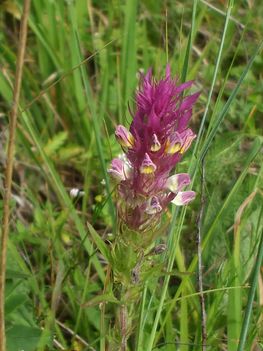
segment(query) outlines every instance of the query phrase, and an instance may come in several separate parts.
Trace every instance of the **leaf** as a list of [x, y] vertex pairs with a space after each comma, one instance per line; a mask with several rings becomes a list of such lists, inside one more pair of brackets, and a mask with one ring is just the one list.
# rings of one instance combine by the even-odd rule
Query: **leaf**
[[57, 133], [53, 138], [48, 141], [48, 142], [44, 147], [44, 152], [45, 152], [47, 156], [51, 156], [57, 151], [58, 151], [65, 142], [68, 136], [68, 133], [64, 131]]
[[101, 253], [104, 257], [110, 263], [112, 263], [112, 257], [110, 251], [108, 247], [105, 243], [101, 238], [94, 228], [93, 228], [91, 224], [87, 223], [88, 228], [91, 235], [97, 247]]
[[87, 302], [81, 305], [83, 306], [80, 307], [89, 307], [97, 305], [103, 302], [109, 302], [119, 304], [120, 302], [114, 297], [112, 293], [106, 293], [104, 294], [98, 295], [94, 297]]
[[6, 273], [7, 279], [25, 279], [30, 277], [30, 275], [23, 272], [18, 271], [10, 269], [7, 269]]
[[14, 325], [13, 327], [8, 330], [7, 330], [6, 334], [7, 340], [7, 350], [10, 351], [35, 351], [37, 348], [41, 333], [41, 330], [38, 328], [21, 325]]
[[83, 153], [84, 149], [78, 146], [74, 145], [69, 145], [71, 146], [66, 146], [62, 148], [59, 150], [58, 159], [61, 161], [66, 161], [70, 159], [74, 158], [82, 153]]
[[22, 294], [14, 294], [16, 295], [12, 295], [6, 299], [5, 306], [5, 314], [7, 315], [9, 314], [19, 307], [19, 306], [24, 304], [28, 299], [28, 298], [26, 295]]

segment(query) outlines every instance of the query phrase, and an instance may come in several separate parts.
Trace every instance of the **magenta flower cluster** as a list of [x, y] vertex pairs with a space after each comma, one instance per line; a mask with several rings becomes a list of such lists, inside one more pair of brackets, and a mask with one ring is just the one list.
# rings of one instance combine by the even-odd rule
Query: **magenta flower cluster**
[[117, 182], [117, 189], [118, 193], [117, 200], [118, 216], [126, 223], [129, 228], [139, 231], [146, 231], [153, 227], [159, 220], [162, 213], [170, 202], [178, 206], [185, 205], [195, 198], [195, 192], [181, 190], [191, 182], [188, 173], [169, 175], [189, 147], [196, 136], [188, 126], [192, 113], [192, 108], [200, 93], [193, 94], [183, 97], [184, 90], [192, 87], [193, 81], [188, 82], [178, 85], [176, 80], [171, 77], [170, 67], [167, 65], [165, 77], [157, 82], [153, 77], [150, 69], [146, 75], [141, 77], [140, 87], [136, 94], [136, 107], [131, 125], [129, 130], [121, 125], [117, 126], [115, 134], [117, 140], [123, 149], [124, 154], [112, 160], [111, 166], [108, 172]]

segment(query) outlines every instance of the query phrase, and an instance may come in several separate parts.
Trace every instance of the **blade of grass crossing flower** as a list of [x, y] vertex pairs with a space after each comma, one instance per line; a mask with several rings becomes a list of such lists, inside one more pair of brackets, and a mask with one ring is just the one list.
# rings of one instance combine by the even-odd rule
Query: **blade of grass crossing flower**
[[[193, 152], [190, 164], [190, 171], [191, 175], [194, 168], [194, 174], [193, 181], [194, 181], [196, 174], [197, 169], [196, 167], [196, 163], [194, 159], [196, 156], [196, 152], [198, 148], [200, 143], [201, 137], [203, 133], [204, 126], [209, 109], [212, 96], [216, 80], [219, 67], [221, 60], [226, 35], [232, 8], [233, 6], [233, 1], [229, 1], [228, 3], [228, 7], [225, 19], [222, 36], [220, 43], [220, 45], [217, 56], [213, 75], [212, 82], [210, 88], [206, 105], [204, 113], [201, 122]], [[240, 292], [238, 290], [237, 294]]]
[[[249, 291], [248, 300], [242, 325], [237, 351], [243, 351], [245, 348], [246, 341], [248, 333], [250, 320], [251, 319], [253, 304], [255, 296], [256, 289], [258, 282], [258, 277], [260, 273], [260, 267], [262, 263], [263, 257], [263, 231], [262, 231], [256, 260], [253, 271], [251, 279], [251, 286]], [[262, 221], [263, 215], [263, 205], [261, 205], [261, 209], [258, 220], [257, 232], [259, 232], [260, 228], [260, 222]]]
[[200, 155], [200, 159], [204, 158], [208, 150], [217, 131], [219, 127], [227, 113], [230, 107], [233, 100], [235, 99], [238, 92], [242, 83], [251, 67], [254, 61], [259, 53], [263, 47], [263, 40], [257, 47], [254, 53], [250, 59], [238, 82], [237, 83], [235, 88], [232, 92], [230, 96], [219, 115], [216, 121], [201, 150]]
[[[216, 99], [215, 105], [212, 112], [211, 117], [209, 121], [208, 129], [205, 135], [209, 135], [210, 131], [212, 128], [214, 123], [213, 122], [217, 113], [220, 108], [220, 102], [225, 89], [226, 84], [228, 80], [228, 78], [231, 72], [232, 67], [238, 54], [240, 45], [241, 45], [243, 37], [245, 33], [245, 31], [243, 31], [241, 37], [239, 41], [232, 60], [220, 89], [219, 93]], [[197, 166], [200, 161], [199, 155], [200, 155], [197, 150], [199, 149], [202, 137], [202, 136], [200, 132], [200, 137], [197, 137], [197, 139], [191, 159], [190, 164], [188, 171], [189, 174], [191, 174], [192, 184], [193, 187], [196, 178], [197, 172]], [[204, 134], [204, 130], [203, 132], [202, 134]], [[215, 75], [215, 70], [214, 73]]]
[[[166, 275], [164, 281], [160, 298], [159, 299], [159, 303], [154, 320], [154, 321], [147, 347], [146, 351], [151, 351], [153, 347], [156, 335], [156, 332], [157, 328], [160, 318], [163, 307], [167, 292], [170, 279], [170, 275]], [[175, 258], [176, 252], [176, 248], [178, 244], [181, 231], [183, 226], [183, 222], [181, 221], [180, 221], [174, 233], [171, 248], [169, 251], [169, 256], [168, 260], [167, 269], [168, 272], [172, 270], [173, 265]], [[185, 206], [182, 210], [184, 213], [186, 210]], [[177, 212], [176, 210], [175, 215]]]
[[189, 34], [188, 39], [185, 55], [184, 60], [181, 77], [181, 81], [184, 82], [186, 81], [187, 77], [188, 68], [189, 64], [190, 56], [192, 48], [193, 35], [195, 28], [196, 11], [197, 7], [198, 0], [194, 0], [193, 6], [192, 15], [191, 29]]
[[229, 77], [230, 74], [235, 61], [238, 55], [239, 49], [240, 51], [240, 46], [242, 45], [245, 33], [245, 30], [243, 30], [239, 41], [237, 46], [233, 57], [228, 69], [227, 73], [224, 78], [223, 83], [222, 83], [220, 88], [219, 93], [216, 100], [215, 105], [211, 114], [211, 119], [210, 117], [209, 123], [206, 134], [209, 135], [212, 128], [214, 124], [214, 118], [215, 120], [217, 113], [218, 115], [218, 110], [220, 110], [220, 105], [221, 99], [225, 90], [226, 85], [228, 81]]
[[[170, 278], [169, 276], [166, 276], [162, 289], [160, 300], [154, 320], [154, 322], [147, 347], [147, 351], [151, 351], [154, 343], [155, 337], [156, 332], [166, 295]], [[192, 16], [191, 31], [189, 35], [188, 40], [184, 61], [181, 78], [182, 83], [186, 81], [189, 61], [192, 45], [192, 38], [194, 31], [195, 26], [196, 12], [198, 0], [194, 0]], [[182, 228], [182, 221], [179, 225], [180, 231], [174, 231], [175, 219], [177, 215], [177, 211], [173, 211], [172, 223], [169, 238], [172, 234], [173, 239], [176, 234], [176, 240], [172, 240], [172, 242], [176, 242], [177, 245], [180, 236], [180, 232]], [[175, 250], [173, 250], [169, 258], [168, 265], [167, 269], [168, 271], [172, 269], [175, 257]], [[185, 213], [185, 208], [181, 211]]]
[[[213, 92], [217, 76], [218, 70], [220, 65], [224, 44], [228, 26], [232, 8], [233, 6], [233, 1], [229, 1], [223, 31], [217, 56], [213, 75], [212, 82], [210, 88], [204, 113], [202, 118], [197, 137], [193, 152], [192, 161], [198, 147], [200, 142], [200, 139], [203, 133], [204, 126], [209, 109]], [[192, 162], [189, 164], [192, 165]]]
[[[236, 87], [236, 88], [231, 95], [227, 103], [227, 107], [225, 106], [220, 116], [220, 121], [223, 119], [238, 91], [238, 90], [251, 66], [262, 46], [262, 42], [257, 48], [254, 54], [250, 60], [239, 81]], [[151, 335], [150, 343], [155, 341], [151, 340], [154, 338], [153, 333], [155, 334], [157, 326], [156, 323], [156, 318], [160, 319], [159, 318], [161, 313], [162, 306], [164, 302], [165, 298], [166, 297], [162, 295], [160, 303], [158, 308], [157, 311], [153, 328]], [[209, 144], [207, 141], [205, 144], [201, 152], [201, 155], [200, 160], [205, 155], [204, 151], [206, 150], [207, 151], [216, 132], [220, 124], [220, 122], [218, 123], [216, 124], [216, 128], [214, 127], [212, 131], [213, 132], [213, 136], [209, 140]], [[165, 290], [165, 295], [167, 290], [166, 283], [168, 287], [169, 278], [168, 277], [168, 281], [164, 283], [163, 288], [163, 293]], [[195, 257], [190, 267], [195, 266], [197, 262]], [[180, 217], [183, 221], [184, 217], [185, 211], [183, 210]], [[203, 244], [207, 243], [207, 238]], [[211, 230], [210, 234], [210, 236], [212, 232]], [[255, 149], [253, 148], [252, 152]], [[172, 259], [173, 263], [174, 259]], [[206, 237], [209, 238], [209, 236]], [[221, 215], [221, 210], [220, 213]], [[181, 224], [181, 219], [180, 222]]]

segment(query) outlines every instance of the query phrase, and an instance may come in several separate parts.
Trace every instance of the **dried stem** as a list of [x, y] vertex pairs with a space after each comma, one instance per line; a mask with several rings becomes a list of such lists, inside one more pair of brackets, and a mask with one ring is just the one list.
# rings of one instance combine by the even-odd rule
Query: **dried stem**
[[120, 310], [120, 322], [121, 340], [121, 346], [120, 351], [126, 351], [127, 349], [127, 313], [127, 306], [123, 304], [122, 303]]
[[0, 266], [0, 351], [6, 351], [5, 326], [5, 313], [4, 308], [6, 265], [7, 243], [9, 231], [10, 208], [11, 192], [11, 188], [13, 171], [15, 140], [15, 133], [16, 127], [20, 93], [21, 89], [22, 73], [24, 62], [27, 34], [27, 24], [30, 7], [30, 0], [25, 0], [24, 3], [23, 12], [21, 22], [19, 42], [16, 69], [13, 98], [13, 105], [10, 112], [9, 131], [9, 137], [6, 166], [5, 175], [5, 184], [3, 206], [2, 234], [1, 237]]
[[94, 348], [85, 340], [79, 335], [74, 332], [74, 331], [64, 324], [58, 320], [56, 318], [56, 323], [68, 333], [81, 343], [84, 347], [85, 346], [88, 350], [95, 351], [97, 350]]
[[203, 278], [202, 255], [202, 240], [201, 229], [204, 210], [205, 204], [205, 162], [204, 157], [201, 161], [201, 205], [199, 214], [197, 222], [197, 234], [198, 256], [198, 283], [200, 295], [201, 314], [202, 332], [202, 351], [206, 351], [207, 336], [206, 319], [205, 301], [204, 297], [203, 288]]

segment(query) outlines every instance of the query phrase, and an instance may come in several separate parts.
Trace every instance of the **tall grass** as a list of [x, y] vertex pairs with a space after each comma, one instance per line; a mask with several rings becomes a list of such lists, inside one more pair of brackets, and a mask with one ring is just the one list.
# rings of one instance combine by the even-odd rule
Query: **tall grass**
[[[195, 89], [202, 93], [194, 113], [192, 127], [198, 135], [195, 145], [187, 154], [177, 171], [182, 172], [189, 170], [193, 178], [192, 188], [201, 193], [201, 161], [205, 158], [205, 202], [202, 229], [202, 249], [204, 292], [207, 316], [207, 350], [259, 350], [262, 346], [262, 277], [259, 269], [262, 258], [262, 210], [259, 205], [262, 195], [262, 173], [260, 116], [263, 112], [261, 79], [262, 73], [262, 5], [250, 2], [230, 1], [224, 6], [222, 2], [213, 5], [205, 1], [160, 2], [156, 1], [61, 1], [33, 0], [29, 21], [29, 32], [16, 141], [16, 158], [13, 181], [11, 234], [8, 245], [6, 304], [6, 319], [8, 350], [105, 350], [112, 337], [110, 330], [116, 302], [110, 287], [106, 250], [115, 226], [115, 209], [111, 195], [114, 190], [107, 176], [107, 168], [111, 158], [121, 152], [113, 137], [115, 125], [130, 122], [129, 108], [133, 109], [134, 92], [138, 83], [138, 73], [152, 67], [157, 76], [163, 71], [168, 58], [173, 72], [183, 81], [195, 79]], [[201, 320], [197, 274], [196, 220], [200, 212], [200, 195], [193, 204], [181, 210], [169, 209], [164, 218], [171, 226], [160, 240], [168, 243], [168, 250], [159, 258], [166, 268], [162, 275], [148, 281], [143, 291], [138, 318], [129, 349], [139, 351], [148, 350], [201, 350]], [[3, 3], [0, 18], [1, 32], [0, 113], [1, 135], [0, 167], [4, 169], [6, 149], [8, 116], [11, 107], [18, 38], [17, 34], [23, 1], [14, 0]], [[85, 196], [72, 199], [68, 194], [73, 187], [85, 190]], [[1, 193], [4, 188], [0, 177]]]

